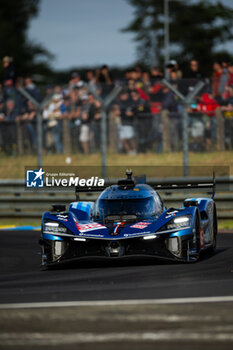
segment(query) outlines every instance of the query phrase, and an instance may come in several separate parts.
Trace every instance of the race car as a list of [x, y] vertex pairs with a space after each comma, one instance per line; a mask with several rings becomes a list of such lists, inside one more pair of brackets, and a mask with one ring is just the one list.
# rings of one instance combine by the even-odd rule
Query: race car
[[[117, 184], [109, 186], [103, 190], [95, 202], [79, 201], [79, 192], [88, 190], [84, 188], [76, 188], [76, 201], [69, 204], [67, 212], [64, 205], [54, 205], [51, 212], [47, 211], [43, 214], [40, 244], [42, 249], [42, 267], [48, 267], [85, 258], [99, 258], [114, 259], [134, 257], [151, 257], [186, 262], [194, 262], [198, 260], [201, 252], [207, 249], [213, 252], [216, 246], [217, 226], [217, 219], [216, 206], [213, 198], [215, 190], [215, 179], [213, 183], [197, 184], [160, 184], [153, 187], [145, 183], [141, 183], [134, 178], [131, 171], [127, 171], [127, 178], [119, 180]], [[185, 199], [181, 208], [166, 208], [158, 192], [165, 190], [204, 188], [212, 188], [213, 193], [212, 198], [191, 198]]]

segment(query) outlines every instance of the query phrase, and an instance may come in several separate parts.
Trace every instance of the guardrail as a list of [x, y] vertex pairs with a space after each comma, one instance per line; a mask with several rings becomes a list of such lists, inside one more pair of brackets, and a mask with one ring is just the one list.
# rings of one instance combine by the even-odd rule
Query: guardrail
[[[49, 189], [51, 188], [26, 190], [24, 180], [0, 180], [0, 218], [9, 218], [30, 217], [39, 218], [44, 211], [51, 209], [52, 204], [64, 204], [68, 205], [70, 202], [75, 201], [75, 192], [74, 188]], [[219, 177], [217, 180], [217, 189], [215, 198], [218, 214], [219, 219], [233, 219], [233, 177]], [[165, 190], [161, 195], [167, 207], [180, 207], [182, 204], [185, 198], [203, 196], [208, 196], [207, 192], [203, 193], [198, 190], [198, 193], [194, 191], [182, 190], [177, 191]], [[187, 178], [166, 178], [168, 179], [149, 178], [146, 183], [153, 185], [160, 184], [161, 182], [169, 184], [174, 183], [180, 184], [189, 182], [193, 184], [206, 182], [210, 182], [210, 178], [204, 177], [196, 178], [191, 177]], [[95, 201], [98, 195], [98, 192], [84, 192], [80, 194], [80, 199], [83, 200]], [[113, 178], [110, 183], [116, 183]]]

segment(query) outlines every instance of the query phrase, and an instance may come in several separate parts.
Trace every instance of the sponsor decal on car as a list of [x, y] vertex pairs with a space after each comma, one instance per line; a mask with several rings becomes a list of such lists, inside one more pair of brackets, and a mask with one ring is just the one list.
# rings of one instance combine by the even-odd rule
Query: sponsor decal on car
[[58, 214], [57, 217], [58, 219], [64, 221], [68, 221], [68, 218], [67, 220], [68, 216], [69, 215], [62, 215]]
[[147, 226], [151, 224], [151, 222], [139, 222], [129, 227], [132, 228], [143, 229], [147, 227]]
[[104, 235], [102, 234], [93, 234], [83, 233], [79, 233], [77, 237], [91, 238], [95, 237], [93, 238], [104, 238]]
[[178, 214], [178, 210], [173, 210], [175, 211], [169, 212], [167, 213], [165, 219], [167, 219], [175, 216], [176, 214], [177, 212]]
[[135, 233], [125, 234], [122, 236], [126, 237], [130, 237], [143, 236], [141, 235], [152, 233], [149, 231], [145, 231], [141, 232]]
[[98, 223], [81, 224], [76, 223], [76, 225], [77, 229], [81, 232], [85, 232], [101, 229], [105, 229], [106, 227]]

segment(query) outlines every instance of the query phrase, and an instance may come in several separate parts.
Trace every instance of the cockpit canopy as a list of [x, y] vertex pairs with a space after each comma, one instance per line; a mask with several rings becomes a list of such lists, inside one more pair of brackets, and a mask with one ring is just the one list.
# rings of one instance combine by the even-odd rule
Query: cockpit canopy
[[110, 217], [127, 221], [127, 218], [138, 220], [153, 218], [162, 211], [162, 203], [157, 193], [151, 188], [147, 185], [139, 185], [129, 190], [120, 190], [116, 187], [106, 189], [98, 199], [95, 204], [94, 213], [95, 219], [102, 221], [106, 220], [110, 220]]

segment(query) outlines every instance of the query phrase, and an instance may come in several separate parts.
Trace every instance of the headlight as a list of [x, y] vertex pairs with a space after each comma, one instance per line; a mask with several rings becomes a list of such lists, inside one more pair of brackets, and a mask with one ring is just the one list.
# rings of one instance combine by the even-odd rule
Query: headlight
[[151, 235], [143, 236], [144, 241], [145, 240], [148, 240], [157, 238], [157, 235], [155, 234], [149, 234]]
[[44, 233], [51, 233], [49, 234], [56, 233], [67, 233], [67, 228], [58, 223], [54, 222], [45, 222], [44, 225], [43, 229]]
[[170, 221], [167, 225], [167, 229], [176, 229], [187, 227], [189, 227], [191, 223], [191, 216], [179, 216]]

